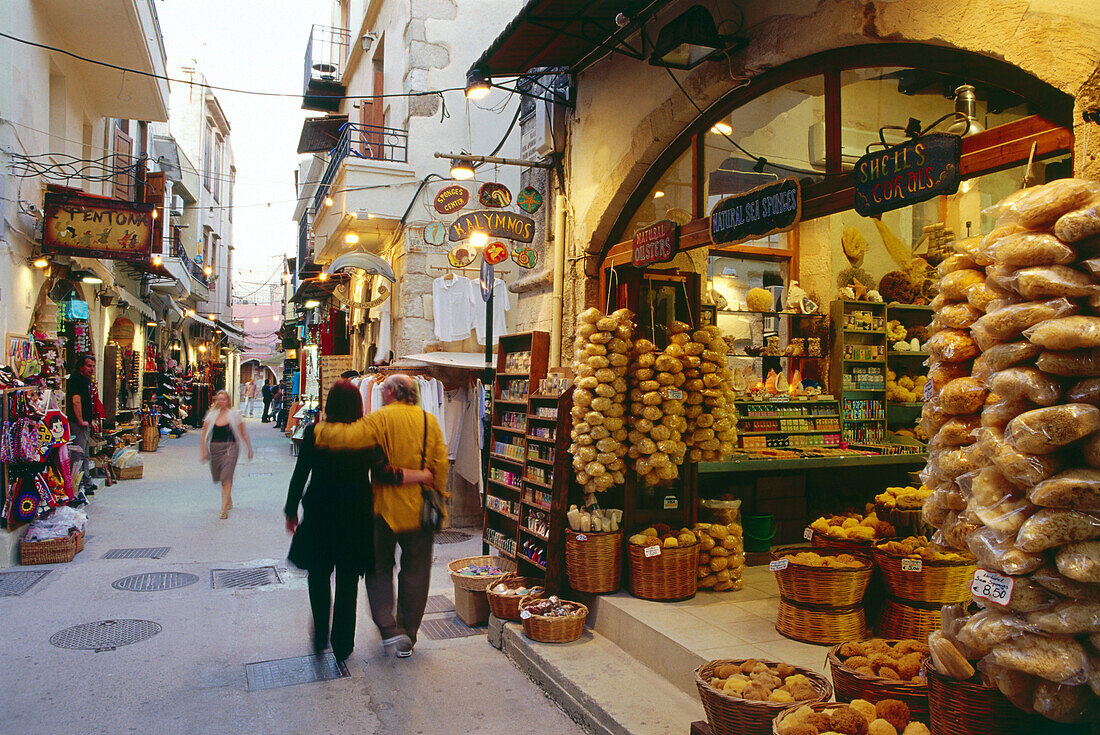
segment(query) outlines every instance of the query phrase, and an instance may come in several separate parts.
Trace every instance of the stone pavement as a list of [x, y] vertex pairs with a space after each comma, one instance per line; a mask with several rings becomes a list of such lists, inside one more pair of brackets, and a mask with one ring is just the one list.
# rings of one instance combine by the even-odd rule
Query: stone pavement
[[[146, 454], [144, 477], [101, 489], [90, 505], [86, 548], [72, 563], [4, 569], [0, 571], [50, 571], [22, 596], [0, 596], [0, 664], [4, 706], [0, 708], [0, 733], [59, 735], [69, 733], [379, 733], [503, 733], [530, 727], [565, 735], [584, 732], [486, 640], [483, 628], [473, 637], [430, 641], [423, 635], [411, 660], [385, 658], [360, 586], [356, 650], [348, 661], [349, 677], [249, 692], [244, 665], [309, 654], [309, 610], [304, 576], [286, 568], [287, 537], [280, 514], [294, 460], [288, 454], [289, 441], [266, 424], [249, 420], [257, 457], [239, 464], [229, 520], [218, 519], [219, 492], [198, 460], [198, 433], [164, 441], [156, 454]], [[153, 637], [108, 651], [72, 650], [51, 645], [51, 636], [74, 625], [124, 619], [155, 621], [162, 629]], [[275, 565], [284, 583], [252, 589], [211, 589], [211, 570]], [[198, 576], [198, 582], [175, 590], [134, 592], [112, 589], [112, 581], [144, 572], [182, 572]], [[444, 564], [454, 558], [481, 554], [476, 535], [464, 542], [436, 546], [431, 594], [454, 595]], [[137, 547], [170, 547], [162, 559], [103, 559], [108, 550]]]

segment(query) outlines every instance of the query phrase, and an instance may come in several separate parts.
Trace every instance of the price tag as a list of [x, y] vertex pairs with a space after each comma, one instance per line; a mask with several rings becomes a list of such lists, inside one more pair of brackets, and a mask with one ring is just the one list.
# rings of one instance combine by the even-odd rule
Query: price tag
[[588, 537], [587, 536], [586, 534], [578, 534], [576, 537], [576, 541], [581, 542], [586, 541]]
[[1013, 577], [980, 568], [974, 574], [971, 589], [972, 594], [976, 597], [988, 600], [997, 604], [1005, 605], [1010, 601], [1015, 581]]
[[520, 611], [519, 615], [521, 619], [528, 619], [532, 617], [532, 613], [525, 609], [525, 610]]
[[681, 400], [685, 398], [683, 391], [676, 389], [670, 388], [667, 392], [667, 398], [671, 400]]
[[905, 558], [901, 560], [901, 567], [902, 571], [911, 572], [921, 572], [923, 567], [923, 559], [918, 559]]
[[644, 557], [649, 558], [659, 556], [661, 555], [661, 547], [655, 545], [653, 546], [649, 546], [644, 549]]
[[929, 379], [925, 384], [923, 390], [923, 398], [924, 402], [930, 401], [932, 399], [933, 389], [933, 382]]
[[812, 540], [814, 534], [814, 530], [809, 527], [805, 528], [803, 533], [804, 539], [808, 540]]
[[663, 508], [667, 510], [676, 509], [678, 508], [678, 500], [677, 496], [673, 495], [669, 495], [664, 497], [663, 502]]
[[783, 570], [787, 568], [789, 564], [789, 559], [784, 558], [782, 559], [774, 560], [769, 563], [769, 570], [774, 572]]

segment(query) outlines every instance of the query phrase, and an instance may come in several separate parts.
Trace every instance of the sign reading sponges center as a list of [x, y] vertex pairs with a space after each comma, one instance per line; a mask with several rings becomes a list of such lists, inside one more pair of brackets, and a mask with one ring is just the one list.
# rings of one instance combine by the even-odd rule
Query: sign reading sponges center
[[771, 234], [788, 230], [799, 222], [801, 214], [801, 195], [799, 181], [792, 176], [770, 184], [763, 185], [746, 192], [726, 197], [716, 204], [710, 215], [710, 231], [713, 244], [732, 244], [761, 238]]
[[492, 238], [506, 239], [531, 244], [534, 236], [535, 224], [532, 218], [512, 212], [500, 211], [479, 210], [459, 216], [448, 228], [448, 239], [453, 242], [469, 238], [473, 232], [481, 232]]

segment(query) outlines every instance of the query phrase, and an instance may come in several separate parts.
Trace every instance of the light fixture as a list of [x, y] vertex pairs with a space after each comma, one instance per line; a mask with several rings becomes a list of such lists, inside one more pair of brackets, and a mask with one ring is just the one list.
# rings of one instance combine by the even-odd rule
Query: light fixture
[[209, 313], [208, 315], [208, 319], [212, 321], [215, 320], [217, 315], [213, 313]]
[[731, 125], [723, 121], [718, 121], [710, 128], [710, 132], [720, 135], [727, 136], [732, 134], [733, 130]]
[[363, 53], [368, 54], [372, 46], [377, 37], [376, 34], [370, 33], [362, 35], [360, 40]]
[[329, 276], [327, 272], [322, 271], [318, 275], [318, 280], [322, 282], [327, 281]]
[[158, 218], [159, 216], [158, 210], [155, 207], [152, 211], [151, 216], [154, 220]]
[[763, 173], [764, 169], [768, 162], [766, 158], [760, 156], [756, 161], [753, 166], [753, 171], [757, 173]]
[[185, 311], [185, 315], [188, 316], [194, 316], [196, 312], [195, 311], [194, 309], [189, 309]]
[[254, 316], [253, 318], [252, 316], [252, 321], [254, 324], [259, 323], [260, 320], [258, 316]]
[[307, 309], [312, 309], [316, 308], [320, 305], [320, 301], [313, 299], [304, 302], [303, 306]]
[[470, 244], [473, 248], [478, 249], [485, 247], [488, 243], [488, 235], [484, 232], [474, 230], [470, 236]]
[[656, 190], [653, 195], [654, 199], [657, 199], [661, 198], [665, 196], [665, 192], [661, 190]]
[[290, 282], [291, 278], [291, 276], [289, 273], [285, 273], [281, 279], [285, 282]]
[[157, 322], [152, 320], [148, 320], [146, 323], [147, 328], [148, 327], [155, 327], [157, 326]]
[[359, 243], [359, 237], [357, 233], [353, 232], [349, 232], [345, 235], [344, 239], [347, 244], [352, 245]]
[[986, 129], [978, 122], [976, 117], [977, 107], [976, 89], [973, 85], [964, 84], [955, 89], [955, 122], [948, 128], [946, 132], [966, 137], [982, 132]]
[[180, 351], [181, 347], [180, 343], [177, 341], [172, 344], [171, 349], [175, 351]]
[[703, 5], [694, 5], [660, 29], [649, 64], [684, 70], [689, 70], [720, 54], [738, 50], [748, 45], [748, 38], [723, 36], [718, 31], [711, 13]]
[[333, 206], [333, 199], [330, 197], [326, 196], [324, 200], [324, 206], [329, 207]]
[[44, 256], [40, 256], [32, 261], [32, 266], [38, 269], [43, 269], [49, 266], [49, 262]]
[[81, 281], [86, 284], [97, 285], [103, 283], [103, 279], [91, 272], [84, 272], [81, 276]]
[[163, 261], [161, 256], [158, 253], [152, 256], [151, 261], [153, 265], [158, 267], [161, 266]]
[[474, 168], [472, 163], [469, 159], [463, 158], [456, 158], [452, 160], [450, 171], [451, 178], [457, 180], [465, 180], [472, 179], [475, 174]]
[[212, 269], [210, 266], [206, 266], [203, 270], [204, 270], [204, 274], [208, 276], [212, 274]]
[[476, 68], [473, 68], [468, 71], [466, 80], [465, 95], [467, 99], [474, 100], [484, 98], [489, 94], [491, 87], [489, 81], [481, 70]]
[[205, 344], [201, 344], [197, 347], [200, 353], [204, 353], [207, 351], [207, 347]]

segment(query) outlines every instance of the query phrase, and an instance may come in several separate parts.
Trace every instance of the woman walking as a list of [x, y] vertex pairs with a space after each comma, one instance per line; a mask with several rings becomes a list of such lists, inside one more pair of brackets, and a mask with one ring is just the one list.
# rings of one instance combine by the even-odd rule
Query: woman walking
[[229, 394], [223, 389], [215, 392], [213, 405], [204, 418], [201, 439], [201, 460], [210, 462], [211, 474], [214, 481], [221, 483], [222, 491], [221, 519], [228, 519], [228, 512], [233, 506], [231, 494], [235, 469], [239, 458], [240, 444], [244, 444], [247, 450], [247, 456], [250, 461], [254, 455], [253, 450], [243, 417], [239, 411], [232, 406]]
[[[344, 661], [353, 650], [358, 578], [371, 568], [373, 561], [372, 497], [371, 480], [401, 481], [403, 471], [385, 467], [381, 451], [363, 446], [345, 449], [322, 448], [322, 441], [351, 445], [350, 438], [363, 427], [355, 422], [362, 417], [362, 403], [357, 389], [350, 381], [340, 380], [329, 391], [325, 405], [325, 421], [306, 427], [284, 509], [287, 530], [294, 536], [288, 557], [293, 564], [308, 571], [308, 588], [313, 617], [313, 649], [318, 654], [330, 645], [337, 660]], [[409, 469], [410, 482], [429, 479], [429, 472]], [[332, 600], [331, 580], [334, 570], [336, 577], [335, 601]], [[301, 525], [298, 519], [299, 503], [304, 510]]]

